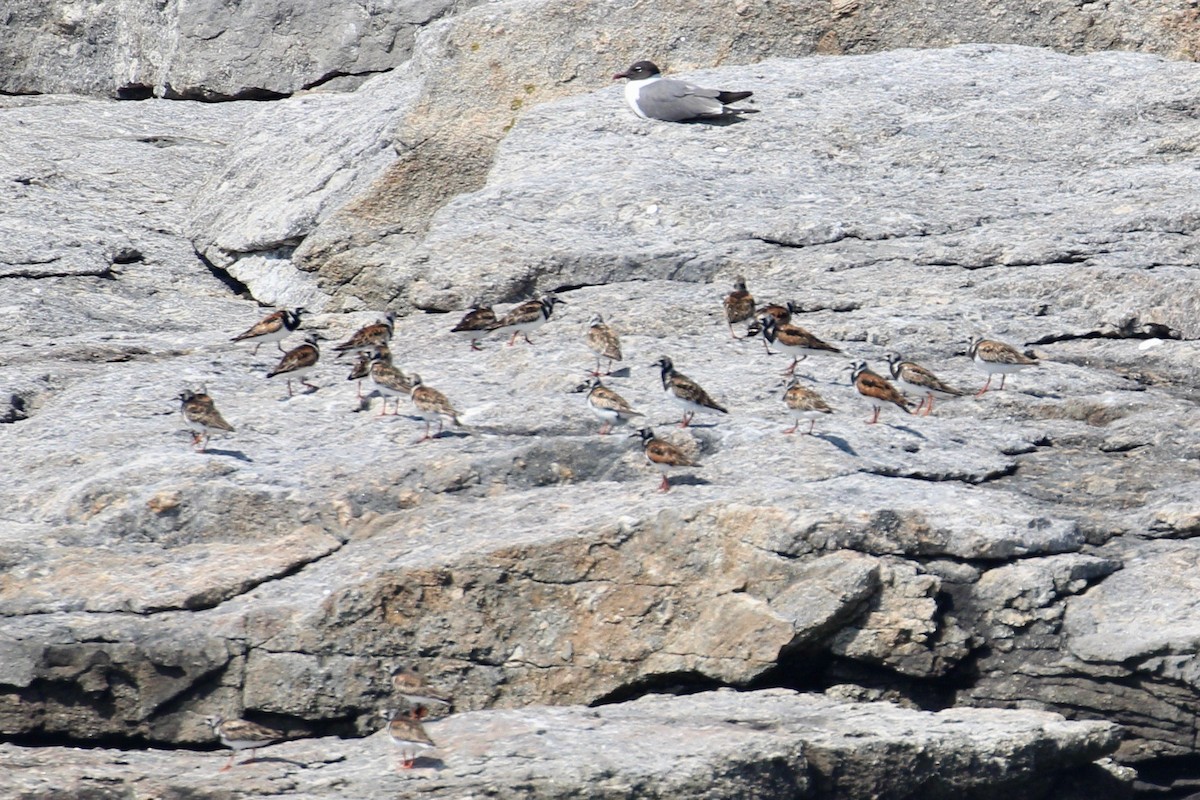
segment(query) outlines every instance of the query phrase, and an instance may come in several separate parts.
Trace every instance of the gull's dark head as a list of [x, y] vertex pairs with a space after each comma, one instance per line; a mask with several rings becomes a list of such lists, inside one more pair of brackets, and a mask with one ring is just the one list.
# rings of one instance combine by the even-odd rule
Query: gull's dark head
[[635, 63], [624, 72], [615, 74], [613, 80], [624, 78], [630, 80], [642, 80], [660, 75], [661, 71], [653, 62], [647, 61], [640, 61]]

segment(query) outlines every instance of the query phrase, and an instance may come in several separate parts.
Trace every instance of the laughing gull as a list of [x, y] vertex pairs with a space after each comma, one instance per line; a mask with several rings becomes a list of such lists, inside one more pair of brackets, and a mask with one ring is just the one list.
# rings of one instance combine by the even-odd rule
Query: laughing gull
[[719, 117], [749, 112], [745, 109], [726, 108], [728, 104], [750, 97], [752, 92], [731, 92], [704, 88], [679, 80], [663, 78], [660, 70], [653, 62], [639, 61], [624, 72], [614, 75], [613, 79], [628, 79], [624, 92], [626, 100], [637, 115], [644, 119], [654, 119], [674, 122]]

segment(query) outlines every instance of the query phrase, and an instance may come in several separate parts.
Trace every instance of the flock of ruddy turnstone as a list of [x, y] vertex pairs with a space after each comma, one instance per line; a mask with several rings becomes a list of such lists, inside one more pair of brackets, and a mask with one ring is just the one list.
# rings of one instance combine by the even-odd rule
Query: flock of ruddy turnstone
[[[835, 410], [795, 373], [798, 364], [811, 355], [840, 356], [844, 352], [794, 322], [795, 303], [758, 305], [740, 275], [723, 301], [724, 315], [732, 338], [761, 338], [768, 353], [775, 347], [793, 358], [784, 374], [790, 378], [781, 400], [794, 422], [784, 433], [795, 434], [802, 420], [809, 420], [808, 434], [814, 434], [816, 422]], [[362, 328], [332, 349], [339, 355], [356, 354], [358, 359], [347, 378], [359, 381], [359, 401], [363, 402], [362, 381], [368, 379], [381, 399], [380, 416], [387, 413], [388, 399], [395, 399], [392, 415], [398, 415], [401, 399], [407, 397], [425, 425], [423, 440], [441, 434], [445, 421], [461, 427], [458, 411], [444, 394], [423, 383], [419, 374], [406, 373], [394, 364], [389, 347], [394, 327], [394, 313]], [[895, 406], [906, 413], [932, 413], [935, 402], [968, 394], [939, 379], [930, 369], [892, 353], [887, 358], [891, 379], [869, 369], [865, 360], [847, 364], [852, 384], [873, 410], [869, 423], [876, 424], [883, 409]], [[609, 433], [614, 425], [645, 416], [601, 380], [623, 357], [618, 333], [597, 314], [591, 318], [585, 341], [596, 357], [586, 397], [588, 408], [602, 420], [601, 434]], [[532, 344], [528, 334], [545, 324], [562, 300], [552, 294], [520, 304], [499, 318], [490, 307], [473, 306], [452, 330], [477, 350], [485, 335], [509, 333], [509, 347], [521, 336]], [[679, 427], [687, 427], [697, 412], [727, 413], [727, 409], [708, 394], [698, 382], [678, 371], [665, 355], [651, 365], [658, 369], [666, 397], [683, 409]], [[994, 375], [1000, 374], [1002, 389], [1007, 375], [1040, 363], [1034, 358], [1005, 343], [976, 337], [970, 340], [968, 355], [988, 377], [976, 397], [988, 391]], [[180, 395], [183, 416], [193, 430], [193, 446], [204, 452], [212, 431], [234, 431], [206, 393], [186, 390]], [[693, 455], [678, 445], [654, 435], [653, 430], [644, 426], [631, 435], [640, 437], [646, 460], [662, 473], [659, 491], [669, 491], [668, 472], [699, 465]], [[293, 378], [313, 392], [319, 388], [306, 379], [320, 357], [319, 337], [311, 332], [302, 344], [285, 352], [267, 377], [285, 377], [290, 398]], [[282, 340], [300, 328], [305, 308], [277, 310], [232, 340], [255, 343], [255, 353], [263, 342], [274, 342], [282, 352]], [[733, 325], [748, 321], [745, 337], [739, 337]], [[915, 407], [905, 391], [920, 398]], [[438, 424], [437, 434], [432, 433], [433, 422]]]
[[[437, 746], [425, 729], [422, 720], [428, 717], [443, 716], [453, 704], [449, 694], [428, 683], [415, 666], [399, 665], [389, 669], [392, 695], [401, 705], [400, 709], [388, 707], [380, 711], [389, 738], [398, 751], [400, 768], [409, 769], [414, 767], [421, 753]], [[216, 715], [204, 719], [221, 743], [232, 750], [229, 759], [219, 771], [224, 772], [232, 768], [237, 752], [250, 749], [250, 758], [241, 763], [246, 764], [254, 761], [256, 751], [260, 748], [293, 738], [289, 733], [247, 720]]]
[[[733, 339], [761, 337], [769, 354], [773, 345], [792, 357], [782, 401], [794, 424], [783, 433], [795, 434], [802, 419], [811, 422], [807, 433], [812, 434], [817, 421], [835, 410], [795, 373], [798, 364], [811, 355], [843, 355], [842, 351], [792, 321], [798, 310], [794, 303], [758, 305], [740, 276], [723, 302], [724, 315]], [[395, 398], [394, 415], [399, 413], [400, 398], [407, 396], [426, 425], [424, 438], [432, 438], [431, 423], [447, 420], [459, 425], [458, 413], [445, 396], [393, 364], [389, 346], [396, 318], [390, 313], [382, 320], [364, 327], [332, 349], [340, 355], [355, 353], [358, 358], [347, 379], [360, 381], [359, 397], [362, 401], [361, 380], [369, 380], [382, 400], [380, 414], [386, 414], [388, 399]], [[894, 405], [906, 413], [932, 413], [935, 401], [962, 397], [967, 393], [945, 383], [926, 367], [889, 353], [887, 369], [900, 388], [859, 360], [846, 365], [854, 387], [874, 411], [867, 423], [876, 424], [883, 409]], [[421, 722], [434, 709], [450, 709], [451, 697], [431, 687], [413, 667], [399, 667], [391, 671], [392, 691], [403, 707], [380, 710], [390, 739], [397, 749], [400, 768], [413, 768], [421, 753], [436, 746]], [[601, 380], [623, 356], [618, 333], [597, 314], [590, 321], [584, 341], [597, 357], [587, 388], [586, 403], [602, 422], [599, 434], [608, 434], [614, 425], [645, 416]], [[483, 336], [509, 332], [509, 346], [545, 324], [561, 299], [549, 295], [522, 303], [500, 318], [488, 307], [473, 307], [452, 330], [477, 350]], [[729, 413], [695, 381], [677, 370], [669, 357], [663, 356], [651, 365], [658, 369], [666, 398], [683, 408], [679, 426], [686, 428], [698, 412]], [[245, 720], [213, 716], [206, 719], [221, 743], [233, 751], [221, 771], [230, 769], [239, 750], [251, 750], [250, 764], [257, 749], [292, 737], [288, 733]], [[968, 355], [988, 377], [976, 397], [990, 390], [993, 375], [1000, 374], [1002, 389], [1007, 375], [1040, 362], [1005, 343], [976, 337], [970, 340]], [[234, 432], [206, 393], [184, 390], [180, 395], [183, 416], [193, 429], [193, 445], [203, 452], [213, 431]], [[630, 435], [640, 438], [646, 460], [662, 473], [660, 491], [670, 490], [669, 472], [699, 465], [690, 452], [642, 427]], [[285, 377], [290, 398], [293, 378], [313, 392], [319, 387], [307, 382], [307, 375], [320, 359], [319, 336], [310, 333], [302, 344], [285, 352], [267, 377]], [[275, 342], [282, 352], [282, 341], [300, 329], [305, 308], [273, 312], [232, 341], [254, 343], [256, 353], [263, 342]], [[746, 337], [739, 337], [733, 325], [748, 321]], [[902, 389], [921, 397], [915, 407]]]

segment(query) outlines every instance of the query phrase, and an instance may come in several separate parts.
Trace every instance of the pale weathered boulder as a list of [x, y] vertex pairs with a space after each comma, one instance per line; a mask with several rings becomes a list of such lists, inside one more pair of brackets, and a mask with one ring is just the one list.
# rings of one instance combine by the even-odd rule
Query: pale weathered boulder
[[419, 0], [393, 4], [319, 3], [308, 4], [268, 0], [232, 5], [219, 2], [156, 2], [152, 0], [115, 0], [83, 5], [63, 0], [44, 3], [18, 1], [6, 4], [6, 37], [0, 45], [0, 91], [8, 93], [75, 93], [139, 99], [151, 96], [202, 100], [269, 99], [330, 82], [346, 85], [346, 78], [392, 69], [410, 57], [415, 33], [433, 20], [471, 3]]
[[426, 725], [438, 748], [420, 756], [413, 771], [395, 769], [396, 749], [382, 732], [360, 740], [308, 739], [263, 748], [253, 763], [240, 763], [225, 775], [216, 772], [225, 754], [0, 746], [0, 765], [22, 798], [41, 800], [65, 795], [82, 800], [109, 798], [128, 790], [156, 796], [223, 797], [384, 798], [403, 792], [438, 798], [480, 796], [542, 798], [604, 797], [721, 798], [993, 797], [1000, 787], [1028, 798], [1076, 798], [1078, 788], [1091, 782], [1117, 798], [1129, 787], [1091, 763], [1115, 747], [1120, 729], [1104, 722], [1067, 722], [1057, 715], [1031, 711], [951, 710], [933, 714], [882, 704], [844, 703], [813, 695], [774, 690], [749, 693], [719, 692], [677, 697], [650, 696], [634, 702], [597, 708], [541, 707], [460, 714]]
[[[1117, 177], [1098, 166], [1136, 156], [1110, 137], [1144, 103], [1162, 102], [1166, 111], [1142, 122], [1181, 130], [1161, 143], [1164, 158], [1187, 143], [1186, 116], [1170, 111], [1176, 77], [1163, 76], [1161, 101], [1123, 96], [1143, 89], [1137, 70], [1075, 82], [1053, 58], [1034, 70], [997, 66], [992, 78], [967, 87], [919, 70], [910, 75], [893, 65], [882, 84], [861, 79], [851, 59], [806, 60], [790, 78], [774, 64], [723, 73], [757, 92], [756, 107], [770, 114], [750, 129], [722, 131], [722, 145], [750, 160], [734, 169], [694, 131], [676, 131], [661, 148], [628, 137], [644, 130], [614, 93], [590, 96], [636, 58], [654, 58], [671, 73], [700, 78], [698, 68], [824, 53], [835, 54], [985, 41], [1037, 45], [1078, 53], [1116, 46], [1188, 58], [1196, 53], [1187, 11], [1165, 12], [1144, 2], [1099, 6], [1067, 2], [1031, 13], [997, 12], [991, 4], [913, 5], [702, 3], [689, 0], [627, 7], [589, 0], [568, 3], [527, 0], [475, 7], [422, 30], [412, 63], [381, 80], [418, 83], [416, 101], [394, 115], [396, 160], [370, 181], [359, 181], [355, 201], [314, 220], [294, 249], [269, 256], [288, 259], [349, 309], [382, 304], [446, 309], [476, 296], [485, 300], [512, 298], [534, 286], [599, 282], [637, 273], [704, 281], [729, 260], [769, 261], [780, 248], [813, 246], [842, 264], [916, 256], [929, 265], [1036, 264], [1099, 249], [1108, 241], [1087, 203]], [[623, 161], [637, 141], [644, 158], [659, 148], [682, 168], [655, 183], [671, 195], [695, 195], [637, 223], [644, 235], [659, 231], [654, 247], [634, 252], [614, 245], [647, 207], [659, 205]], [[510, 226], [501, 210], [516, 188], [483, 198], [440, 225], [433, 217], [453, 198], [497, 183], [506, 172], [527, 180], [510, 210], [518, 219], [542, 222], [528, 228], [533, 244]], [[232, 217], [261, 215], [269, 206], [275, 227], [291, 217], [289, 193], [213, 198]], [[571, 95], [577, 99], [551, 111], [560, 119], [555, 148], [508, 134], [536, 108]], [[1154, 240], [1155, 222], [1118, 209], [1110, 222], [1126, 241]], [[698, 211], [715, 221], [696, 220], [713, 243], [671, 239], [671, 219]], [[786, 201], [763, 211], [722, 205], [747, 189]], [[259, 168], [291, 177], [294, 165], [247, 140]], [[1082, 222], [1078, 235], [1060, 242], [1043, 234], [1022, 243], [1030, 220], [1044, 231]], [[1135, 181], [1160, 201], [1182, 187], [1145, 175]], [[883, 174], [896, 188], [877, 197], [861, 196], [857, 188]], [[710, 198], [702, 185], [717, 177], [745, 185]], [[368, 131], [380, 124], [370, 102], [352, 113]], [[967, 155], [948, 160], [935, 155], [961, 135]], [[196, 231], [202, 250], [226, 235], [221, 226]], [[1170, 202], [1155, 209], [1165, 229], [1180, 227]], [[901, 108], [922, 120], [897, 131], [893, 112]], [[1073, 179], [1057, 197], [1058, 176], [1085, 174], [1094, 165], [1092, 181]], [[1077, 150], [1092, 154], [1078, 163], [1057, 163], [1054, 155]], [[996, 207], [1043, 209], [1049, 213], [996, 215]], [[1181, 264], [1170, 241], [1155, 264]], [[972, 192], [964, 174], [993, 185], [990, 191]], [[481, 253], [515, 262], [497, 272]], [[1063, 77], [1033, 88], [1022, 83], [1045, 80], [1043, 70]], [[1046, 136], [1042, 123], [1060, 121], [1060, 133]], [[673, 150], [683, 140], [700, 146], [695, 152]], [[441, 238], [463, 243], [452, 255]], [[952, 76], [958, 68], [943, 63], [936, 70]], [[435, 246], [431, 253], [422, 243], [428, 232]], [[510, 154], [495, 161], [501, 141]]]
[[[423, 419], [362, 407], [329, 345], [382, 312], [336, 313], [342, 293], [304, 323], [328, 338], [305, 395], [265, 378], [280, 352], [228, 341], [265, 313], [195, 258], [185, 234], [188, 201], [235, 178], [222, 145], [248, 114], [245, 105], [183, 106], [184, 124], [156, 116], [165, 104], [81, 103], [78, 124], [54, 98], [10, 99], [0, 121], [23, 146], [6, 153], [9, 175], [57, 174], [51, 184], [7, 182], [14, 227], [63, 251], [81, 241], [96, 272], [47, 274], [24, 244], [5, 283], [2, 397], [12, 397], [0, 457], [17, 478], [0, 491], [4, 577], [0, 597], [0, 725], [27, 742], [194, 745], [211, 741], [204, 714], [243, 713], [303, 732], [368, 734], [388, 693], [384, 665], [415, 660], [454, 692], [458, 710], [601, 702], [659, 688], [862, 683], [861, 693], [932, 704], [1043, 706], [1130, 723], [1123, 759], [1185, 754], [1191, 748], [1196, 650], [1183, 623], [1151, 638], [1151, 616], [1123, 614], [1135, 585], [1182, 615], [1192, 557], [1186, 487], [1196, 484], [1195, 339], [1145, 338], [1143, 324], [1161, 324], [1191, 337], [1191, 194], [1181, 189], [1196, 173], [1187, 120], [1170, 103], [1195, 82], [1194, 67], [1126, 54], [1071, 58], [1020, 48], [966, 48], [829, 62], [783, 62], [708, 76], [724, 86], [761, 74], [778, 109], [728, 127], [656, 126], [631, 118], [614, 89], [530, 113], [510, 133], [491, 184], [440, 211], [423, 246], [457, 283], [441, 290], [429, 262], [386, 264], [396, 288], [449, 305], [475, 291], [488, 299], [525, 290], [565, 283], [563, 303], [529, 346], [488, 338], [477, 353], [449, 333], [458, 315], [411, 313], [396, 320], [395, 360], [452, 399], [464, 425], [425, 442]], [[890, 409], [876, 426], [845, 375], [852, 358], [882, 368], [889, 349], [914, 357], [968, 392], [984, 383], [965, 355], [966, 336], [984, 331], [1037, 353], [1045, 363], [1009, 379], [1005, 390], [941, 403], [928, 418]], [[803, 361], [797, 371], [837, 409], [812, 435], [784, 436], [783, 358], [728, 336], [719, 301], [739, 272], [761, 300], [800, 300], [798, 321], [844, 351]], [[594, 360], [582, 337], [594, 312], [603, 312], [624, 338], [622, 372], [605, 379], [644, 413], [643, 423], [699, 456], [664, 496], [632, 437], [601, 435], [579, 389]], [[681, 431], [652, 362], [665, 353], [730, 409]], [[236, 429], [195, 454], [178, 413], [179, 390], [204, 385]], [[652, 191], [652, 142], [671, 155], [674, 172], [651, 215], [638, 204], [606, 206], [600, 191]], [[331, 221], [369, 167], [348, 181], [325, 166], [307, 218]], [[363, 142], [349, 123], [294, 155], [293, 166]], [[223, 213], [230, 265], [255, 248], [254, 227]], [[614, 176], [591, 170], [613, 155], [579, 145], [593, 134], [627, 162]], [[1120, 566], [1147, 558], [1166, 575], [1129, 582]], [[1140, 643], [1119, 663], [1100, 658], [1106, 638]], [[1071, 175], [1079, 191], [1041, 200], [1051, 175]], [[845, 216], [858, 226], [824, 238], [809, 225]], [[471, 210], [497, 226], [491, 261]], [[135, 247], [106, 266], [93, 242]], [[286, 230], [266, 216], [262, 243], [280, 247]], [[287, 107], [302, 121], [323, 101], [294, 97]], [[673, 238], [700, 254], [693, 263], [662, 250]], [[773, 182], [778, 164], [798, 164], [788, 187]], [[43, 143], [27, 131], [43, 121], [61, 133]], [[831, 105], [835, 88], [860, 101], [854, 110]], [[207, 146], [178, 143], [187, 123]], [[1068, 230], [1075, 257], [1050, 246]], [[763, 171], [767, 194], [737, 169]], [[625, 259], [606, 272], [609, 246]], [[504, 260], [506, 241], [529, 247]], [[776, 162], [755, 148], [773, 142]]]

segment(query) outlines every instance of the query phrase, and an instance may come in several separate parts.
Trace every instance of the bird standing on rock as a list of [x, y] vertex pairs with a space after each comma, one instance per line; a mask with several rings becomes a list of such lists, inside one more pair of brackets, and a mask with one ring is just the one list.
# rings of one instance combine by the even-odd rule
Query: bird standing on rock
[[376, 346], [388, 344], [393, 336], [395, 317], [395, 312], [388, 312], [384, 320], [363, 327], [358, 330], [345, 342], [338, 344], [333, 348], [339, 356], [349, 352], [370, 353]]
[[[622, 353], [618, 334], [608, 325], [604, 323], [602, 315], [597, 313], [591, 319], [586, 337], [587, 346], [597, 355], [596, 367], [592, 374], [596, 377], [611, 373], [612, 361], [622, 361]], [[601, 373], [600, 367], [601, 359], [607, 359], [607, 373]]]
[[390, 350], [385, 346], [379, 346], [370, 357], [371, 362], [368, 374], [377, 392], [382, 399], [380, 412], [378, 416], [383, 416], [386, 411], [387, 401], [390, 396], [396, 398], [394, 416], [399, 414], [399, 398], [409, 396], [413, 388], [413, 379], [404, 373], [393, 364]]
[[471, 349], [476, 351], [483, 350], [477, 343], [489, 330], [491, 325], [497, 321], [493, 309], [489, 306], [473, 306], [454, 327], [451, 332], [469, 340]]
[[428, 715], [428, 707], [434, 705], [449, 708], [452, 704], [452, 699], [449, 693], [433, 687], [418, 670], [415, 666], [405, 665], [398, 665], [390, 669], [390, 675], [393, 691], [412, 706], [412, 715], [418, 719], [422, 719]]
[[242, 719], [227, 719], [219, 715], [206, 717], [205, 721], [213, 730], [223, 744], [233, 750], [228, 761], [219, 771], [226, 772], [234, 765], [234, 759], [238, 751], [248, 748], [251, 752], [250, 758], [242, 764], [253, 762], [258, 748], [286, 739], [287, 735], [282, 732]]
[[503, 317], [487, 326], [487, 331], [511, 331], [512, 334], [507, 344], [512, 347], [518, 334], [523, 335], [527, 343], [534, 344], [529, 338], [528, 333], [539, 328], [547, 322], [553, 312], [555, 305], [559, 303], [566, 303], [552, 294], [548, 294], [539, 299], [524, 302], [512, 309]]
[[279, 343], [293, 332], [299, 329], [301, 322], [301, 317], [307, 309], [298, 306], [294, 311], [281, 309], [265, 317], [249, 329], [230, 340], [236, 342], [250, 340], [256, 344], [252, 355], [256, 355], [261, 344], [267, 342], [276, 342], [278, 349], [283, 353], [283, 348]]
[[800, 378], [793, 376], [788, 384], [783, 397], [784, 405], [795, 418], [795, 422], [792, 427], [784, 430], [785, 434], [794, 434], [798, 428], [800, 419], [810, 419], [810, 429], [807, 433], [811, 435], [815, 427], [815, 421], [819, 418], [833, 413], [834, 409], [814, 390], [801, 384]]
[[1007, 375], [1032, 366], [1037, 366], [1040, 362], [1020, 352], [1015, 348], [1003, 342], [975, 337], [970, 339], [968, 353], [978, 368], [985, 372], [988, 377], [984, 387], [976, 394], [976, 398], [988, 392], [993, 374], [1001, 374], [1001, 383], [997, 390], [1003, 390], [1005, 381]]
[[404, 769], [413, 769], [420, 751], [434, 748], [436, 745], [426, 732], [422, 723], [411, 710], [400, 714], [391, 708], [380, 712], [386, 721], [386, 730], [391, 741], [399, 750], [401, 758], [400, 766]]
[[802, 327], [788, 323], [778, 323], [771, 315], [763, 315], [758, 321], [758, 329], [766, 341], [793, 355], [793, 362], [783, 373], [792, 376], [798, 363], [812, 353], [840, 354], [842, 351], [836, 347], [825, 342]]
[[942, 381], [928, 369], [914, 362], [903, 360], [899, 354], [889, 353], [887, 359], [891, 375], [902, 387], [924, 395], [915, 410], [919, 412], [925, 407], [924, 417], [932, 412], [935, 397], [941, 399], [950, 399], [963, 396], [965, 392], [950, 386]]
[[661, 371], [661, 378], [664, 392], [671, 401], [683, 407], [684, 413], [678, 426], [687, 428], [697, 411], [716, 411], [720, 413], [728, 413], [727, 409], [719, 404], [709, 396], [707, 392], [694, 381], [676, 370], [670, 358], [663, 356], [651, 366], [658, 366]]
[[907, 413], [911, 413], [909, 409], [910, 401], [886, 379], [869, 369], [865, 361], [856, 361], [846, 368], [851, 371], [851, 379], [856, 389], [868, 403], [873, 410], [873, 417], [867, 421], [869, 425], [877, 423], [882, 409], [890, 404], [894, 404]]
[[656, 437], [651, 429], [643, 428], [629, 435], [640, 437], [644, 455], [649, 463], [663, 475], [658, 491], [666, 493], [670, 488], [668, 473], [680, 468], [699, 466], [699, 463], [690, 456], [681, 448], [674, 444]]
[[724, 298], [723, 306], [731, 337], [735, 339], [739, 338], [734, 331], [733, 324], [751, 318], [754, 314], [754, 298], [747, 289], [745, 278], [739, 275], [735, 279], [732, 291]]
[[309, 388], [311, 393], [317, 391], [319, 387], [307, 382], [307, 373], [318, 361], [320, 357], [318, 342], [319, 338], [316, 333], [311, 333], [306, 339], [305, 343], [287, 352], [280, 360], [276, 367], [266, 375], [268, 379], [281, 375], [287, 378], [288, 398], [293, 396], [291, 385], [291, 378], [295, 377], [301, 384]]
[[426, 422], [425, 432], [420, 441], [424, 441], [435, 437], [430, 432], [432, 422], [436, 420], [438, 424], [438, 436], [443, 432], [444, 420], [449, 420], [455, 425], [461, 427], [457, 411], [445, 395], [435, 389], [423, 384], [421, 377], [415, 373], [411, 375], [412, 391], [410, 397], [418, 413]]
[[603, 422], [599, 434], [604, 435], [610, 432], [614, 424], [642, 414], [632, 409], [627, 401], [616, 392], [602, 384], [599, 378], [592, 378], [589, 382], [590, 390], [586, 399], [587, 405]]
[[213, 399], [205, 393], [196, 393], [185, 389], [179, 396], [181, 403], [181, 412], [192, 431], [194, 448], [203, 439], [203, 443], [196, 452], [206, 452], [211, 430], [234, 432], [234, 428], [225, 420], [216, 408]]

